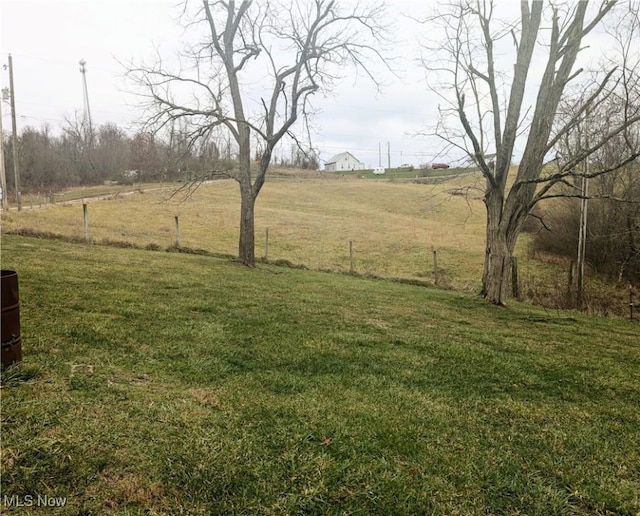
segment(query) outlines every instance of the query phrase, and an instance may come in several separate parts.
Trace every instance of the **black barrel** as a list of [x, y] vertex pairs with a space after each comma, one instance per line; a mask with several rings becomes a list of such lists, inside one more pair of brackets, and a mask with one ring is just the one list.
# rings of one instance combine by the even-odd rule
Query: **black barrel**
[[21, 362], [22, 358], [20, 323], [19, 290], [18, 283], [18, 275], [16, 271], [10, 270], [1, 270], [0, 286], [1, 296], [0, 300], [1, 310], [1, 363], [2, 369]]

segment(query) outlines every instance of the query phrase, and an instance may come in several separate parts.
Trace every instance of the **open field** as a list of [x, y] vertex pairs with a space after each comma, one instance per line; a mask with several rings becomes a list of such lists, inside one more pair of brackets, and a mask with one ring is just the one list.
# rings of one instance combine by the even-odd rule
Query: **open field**
[[[400, 179], [371, 180], [358, 178], [357, 173], [341, 174], [278, 169], [268, 180], [256, 204], [256, 256], [264, 257], [266, 249], [265, 234], [269, 231], [269, 262], [282, 260], [315, 270], [346, 271], [350, 269], [349, 241], [353, 242], [355, 271], [360, 274], [434, 282], [433, 250], [438, 252], [439, 285], [473, 293], [479, 290], [484, 253], [485, 212], [481, 197], [482, 178], [473, 173], [460, 177], [443, 176], [430, 184], [417, 184]], [[118, 195], [107, 200], [92, 200], [83, 189], [66, 193], [67, 198], [82, 198], [85, 193], [89, 209], [90, 237], [93, 242], [165, 249], [175, 244], [175, 216], [179, 216], [182, 247], [206, 250], [213, 254], [237, 255], [239, 212], [239, 193], [235, 181], [223, 180], [204, 184], [187, 200], [181, 193], [171, 198], [181, 184], [143, 186], [133, 195]], [[528, 252], [528, 234], [520, 237], [516, 255], [519, 261], [521, 294], [526, 300], [551, 306], [566, 306], [568, 264], [561, 260], [537, 259]], [[2, 215], [2, 231], [29, 234], [52, 233], [75, 239], [84, 239], [82, 205], [70, 203]], [[625, 284], [614, 289], [593, 276], [588, 279], [586, 296], [590, 313], [628, 315], [628, 295]]]
[[[640, 511], [640, 355], [636, 323], [540, 309], [517, 303], [500, 310], [470, 295], [384, 281], [262, 265], [250, 270], [225, 259], [74, 244], [4, 235], [1, 266], [19, 270], [24, 364], [2, 375], [2, 497], [35, 495], [66, 498], [66, 507], [47, 511], [54, 514], [635, 514]], [[2, 513], [31, 514], [34, 508], [4, 507]]]
[[[318, 270], [349, 270], [349, 241], [353, 241], [356, 272], [395, 277], [433, 279], [433, 249], [438, 251], [442, 282], [461, 289], [473, 290], [478, 288], [484, 250], [484, 207], [472, 190], [470, 197], [452, 196], [450, 192], [473, 185], [479, 178], [453, 179], [438, 185], [421, 185], [403, 182], [373, 181], [344, 178], [333, 176], [302, 180], [296, 177], [268, 181], [256, 203], [256, 254], [261, 257], [265, 252], [265, 231], [269, 228], [269, 260], [286, 260]], [[95, 241], [115, 241], [130, 242], [143, 247], [152, 244], [167, 247], [175, 241], [175, 215], [180, 217], [181, 244], [186, 247], [205, 249], [214, 253], [237, 254], [239, 207], [239, 194], [235, 181], [227, 180], [203, 185], [186, 201], [179, 195], [168, 201], [175, 186], [142, 194], [89, 203], [90, 236]], [[82, 210], [80, 205], [58, 206], [3, 215], [3, 229], [10, 231], [28, 229], [79, 237], [84, 236]]]

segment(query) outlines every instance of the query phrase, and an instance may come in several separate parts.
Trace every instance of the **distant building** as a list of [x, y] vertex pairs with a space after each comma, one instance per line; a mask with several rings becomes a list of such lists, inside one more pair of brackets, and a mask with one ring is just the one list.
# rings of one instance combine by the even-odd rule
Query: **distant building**
[[325, 171], [337, 171], [360, 170], [364, 169], [365, 165], [356, 158], [350, 152], [343, 152], [332, 157], [332, 158], [325, 162]]

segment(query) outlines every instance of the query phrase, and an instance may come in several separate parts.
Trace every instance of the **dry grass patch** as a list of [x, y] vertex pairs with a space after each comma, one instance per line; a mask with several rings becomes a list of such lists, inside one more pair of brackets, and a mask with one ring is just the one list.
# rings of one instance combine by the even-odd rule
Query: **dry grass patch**
[[[418, 278], [432, 277], [433, 269], [432, 251], [437, 248], [443, 282], [448, 281], [456, 288], [477, 288], [482, 264], [484, 237], [483, 207], [479, 200], [449, 195], [446, 191], [474, 184], [475, 177], [453, 178], [439, 185], [421, 185], [401, 182], [369, 181], [323, 175], [303, 180], [297, 177], [273, 180], [266, 184], [256, 205], [256, 256], [265, 255], [265, 232], [269, 229], [269, 261], [286, 260], [320, 270], [344, 271], [349, 269], [349, 242], [353, 241], [356, 272], [389, 277]], [[189, 199], [177, 196], [169, 200], [172, 190], [151, 190], [146, 193], [89, 203], [90, 234], [93, 241], [111, 241], [130, 242], [140, 247], [156, 246], [163, 249], [175, 243], [175, 216], [179, 216], [182, 246], [207, 250], [216, 253], [237, 254], [239, 195], [234, 181], [219, 181], [201, 186]], [[66, 205], [3, 215], [3, 226], [8, 231], [34, 230], [81, 238], [84, 234], [81, 205]]]

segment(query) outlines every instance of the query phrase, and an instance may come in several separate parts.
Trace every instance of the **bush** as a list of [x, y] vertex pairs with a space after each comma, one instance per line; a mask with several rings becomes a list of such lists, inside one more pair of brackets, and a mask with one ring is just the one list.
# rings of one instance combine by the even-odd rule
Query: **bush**
[[[640, 182], [636, 167], [596, 178], [591, 181], [590, 190], [594, 198], [588, 202], [587, 223], [586, 262], [595, 272], [602, 273], [615, 280], [640, 284]], [[535, 210], [524, 228], [533, 234], [533, 250], [574, 258], [577, 254], [580, 207], [580, 199], [560, 198], [549, 202]], [[538, 216], [544, 223], [538, 222]]]

